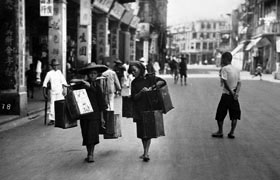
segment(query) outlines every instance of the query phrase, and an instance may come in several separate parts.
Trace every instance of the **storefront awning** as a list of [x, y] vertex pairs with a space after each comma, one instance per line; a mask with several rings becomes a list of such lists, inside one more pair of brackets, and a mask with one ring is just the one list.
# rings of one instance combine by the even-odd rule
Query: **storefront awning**
[[234, 55], [243, 49], [244, 45], [244, 43], [240, 44], [231, 52], [232, 56]]
[[245, 50], [248, 51], [251, 49], [253, 49], [251, 48], [255, 46], [259, 47], [263, 47], [271, 44], [269, 40], [267, 38], [263, 37], [261, 37], [251, 40], [249, 44], [247, 45]]

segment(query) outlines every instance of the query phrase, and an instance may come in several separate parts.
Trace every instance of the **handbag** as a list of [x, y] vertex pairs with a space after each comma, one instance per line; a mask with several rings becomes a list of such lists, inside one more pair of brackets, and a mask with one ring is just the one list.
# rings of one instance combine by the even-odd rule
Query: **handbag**
[[104, 111], [103, 114], [103, 118], [104, 116], [106, 130], [103, 136], [105, 140], [106, 139], [115, 139], [122, 136], [121, 131], [121, 126], [120, 115], [118, 114], [114, 114], [114, 111]]
[[133, 104], [132, 100], [130, 96], [122, 96], [122, 117], [131, 118], [133, 117]]
[[54, 127], [63, 128], [61, 129], [66, 129], [70, 128], [77, 127], [77, 120], [71, 118], [68, 109], [66, 107], [65, 100], [57, 100], [59, 101], [55, 101], [55, 123]]

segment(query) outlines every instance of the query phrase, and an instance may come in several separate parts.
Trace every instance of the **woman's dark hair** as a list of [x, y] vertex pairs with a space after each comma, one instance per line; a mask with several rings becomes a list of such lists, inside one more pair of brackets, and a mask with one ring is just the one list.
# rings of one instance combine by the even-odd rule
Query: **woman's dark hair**
[[232, 59], [232, 54], [230, 52], [226, 52], [224, 53], [223, 53], [221, 57], [222, 61], [225, 61], [231, 63]]
[[140, 68], [140, 76], [144, 76], [145, 72], [145, 67], [141, 62], [137, 61], [133, 61], [129, 63], [128, 73], [131, 74], [132, 74], [132, 66], [136, 66], [139, 70]]

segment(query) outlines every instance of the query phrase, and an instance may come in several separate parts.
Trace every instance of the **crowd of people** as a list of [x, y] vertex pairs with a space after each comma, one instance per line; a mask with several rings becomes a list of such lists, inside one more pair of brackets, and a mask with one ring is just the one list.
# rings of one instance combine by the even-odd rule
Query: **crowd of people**
[[[114, 60], [114, 66], [111, 66], [110, 61], [103, 62], [103, 64], [97, 64], [93, 62], [88, 64], [84, 67], [77, 71], [84, 78], [80, 79], [81, 88], [85, 89], [95, 112], [82, 117], [80, 121], [81, 132], [83, 140], [82, 145], [87, 147], [87, 156], [85, 159], [88, 163], [94, 162], [94, 151], [95, 147], [99, 142], [100, 127], [104, 128], [104, 111], [114, 111], [114, 98], [119, 95], [123, 88], [130, 88], [130, 95], [133, 105], [133, 120], [136, 124], [137, 136], [141, 140], [143, 147], [143, 154], [139, 157], [146, 162], [150, 160], [149, 151], [152, 138], [156, 138], [159, 136], [143, 134], [145, 128], [143, 118], [143, 112], [151, 110], [149, 98], [146, 97], [146, 92], [157, 89], [159, 89], [167, 84], [165, 80], [157, 76], [158, 70], [150, 61], [147, 62], [142, 60], [123, 64], [120, 60]], [[212, 134], [212, 137], [220, 138], [223, 137], [223, 122], [228, 111], [232, 122], [230, 131], [227, 137], [234, 138], [234, 131], [237, 124], [237, 120], [240, 120], [241, 112], [238, 97], [241, 85], [240, 76], [240, 72], [231, 64], [232, 56], [227, 52], [222, 55], [220, 75], [221, 83], [223, 91], [217, 110], [215, 119], [217, 119], [218, 131]], [[46, 73], [43, 83], [43, 93], [46, 100], [50, 99], [49, 125], [55, 124], [55, 120], [54, 101], [63, 99], [66, 96], [69, 85], [59, 69], [58, 70], [59, 63], [56, 59], [52, 59], [50, 64], [51, 70]], [[180, 60], [173, 58], [169, 63], [171, 73], [174, 77], [174, 83], [177, 84], [180, 74], [180, 82], [182, 86], [187, 84], [187, 66], [186, 59], [182, 57]], [[37, 81], [37, 75], [34, 71], [34, 65], [30, 66], [31, 71], [27, 72], [29, 78], [33, 80], [33, 83]], [[106, 86], [106, 90], [104, 90], [104, 82]], [[33, 95], [31, 88], [31, 97]]]

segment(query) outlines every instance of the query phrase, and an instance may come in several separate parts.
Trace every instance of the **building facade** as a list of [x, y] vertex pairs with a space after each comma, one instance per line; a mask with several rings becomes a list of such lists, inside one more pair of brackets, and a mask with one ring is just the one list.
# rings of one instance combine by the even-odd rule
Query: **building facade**
[[[133, 14], [133, 10], [130, 4], [136, 1], [130, 0], [47, 0], [38, 1], [28, 0], [20, 0], [16, 1], [4, 0], [0, 2], [0, 15], [2, 25], [0, 31], [4, 36], [1, 36], [0, 55], [1, 60], [0, 65], [0, 114], [13, 114], [26, 115], [28, 105], [26, 87], [26, 76], [25, 72], [29, 69], [29, 64], [37, 65], [39, 60], [42, 62], [41, 72], [41, 82], [44, 78], [44, 74], [49, 70], [49, 64], [52, 59], [57, 59], [60, 63], [60, 69], [67, 78], [71, 78], [71, 73], [68, 68], [77, 69], [90, 62], [102, 63], [119, 59], [123, 61], [135, 60], [136, 53], [135, 38], [136, 30], [139, 18]], [[43, 61], [41, 56], [43, 52], [47, 52], [47, 57]]]

